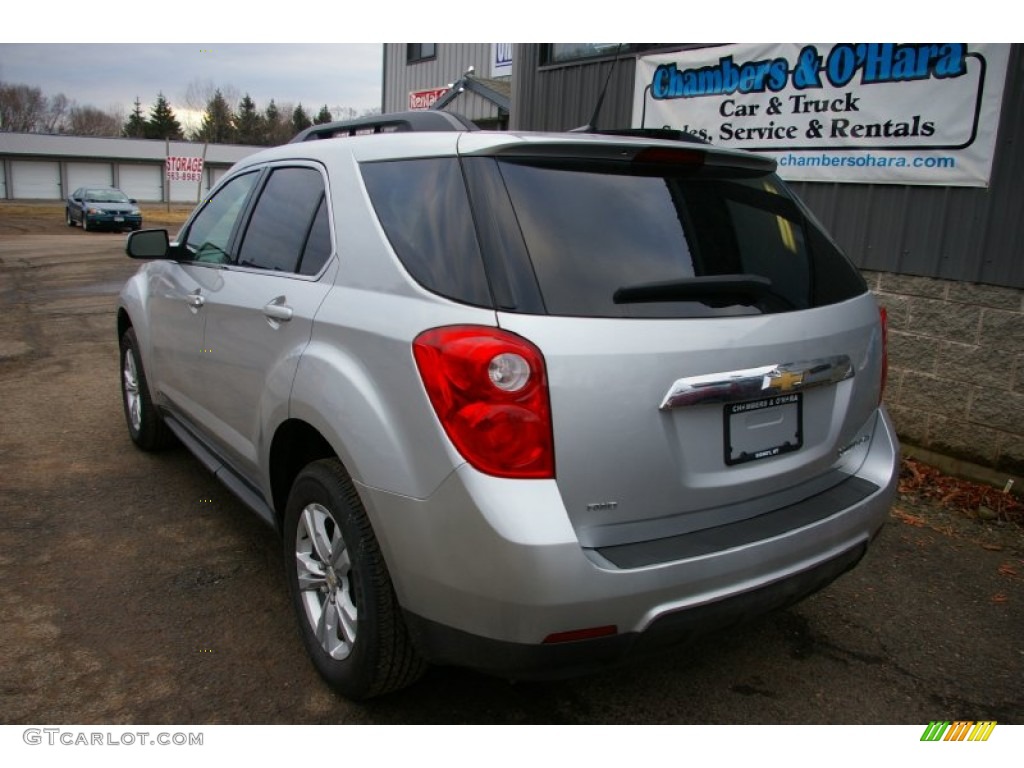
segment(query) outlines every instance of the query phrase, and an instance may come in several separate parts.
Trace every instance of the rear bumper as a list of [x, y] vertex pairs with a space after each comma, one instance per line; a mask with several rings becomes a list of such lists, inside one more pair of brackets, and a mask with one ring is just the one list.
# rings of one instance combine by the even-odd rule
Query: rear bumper
[[[599, 549], [582, 548], [553, 481], [513, 481], [487, 477], [463, 465], [426, 501], [361, 487], [414, 638], [427, 658], [515, 677], [568, 674], [613, 662], [641, 648], [673, 643], [787, 605], [824, 586], [858, 561], [887, 518], [898, 474], [898, 447], [891, 423], [882, 409], [859, 471], [849, 480], [858, 486], [848, 505], [810, 516], [799, 510], [794, 528], [765, 527], [765, 536], [722, 549], [670, 550], [670, 558], [611, 561]], [[559, 644], [543, 643], [551, 635], [614, 625], [614, 636]]]
[[471, 667], [482, 672], [520, 679], [557, 679], [594, 671], [623, 663], [634, 657], [687, 643], [701, 636], [740, 624], [769, 612], [787, 607], [823, 588], [858, 563], [866, 551], [868, 545], [862, 544], [810, 569], [756, 589], [697, 607], [665, 614], [659, 617], [642, 633], [632, 632], [596, 639], [554, 644], [528, 644], [507, 642], [470, 634], [407, 612], [405, 617], [411, 636], [422, 654], [436, 664]]

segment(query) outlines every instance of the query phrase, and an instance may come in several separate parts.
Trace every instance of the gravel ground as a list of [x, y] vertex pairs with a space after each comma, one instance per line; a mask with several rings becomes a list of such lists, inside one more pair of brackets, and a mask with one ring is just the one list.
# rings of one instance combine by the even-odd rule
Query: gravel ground
[[633, 666], [564, 682], [515, 684], [456, 669], [434, 669], [411, 689], [359, 706], [338, 698], [324, 686], [304, 656], [284, 585], [279, 541], [181, 448], [154, 457], [134, 450], [124, 427], [119, 395], [114, 316], [117, 289], [135, 267], [123, 254], [123, 236], [65, 228], [61, 206], [0, 206], [0, 300], [8, 320], [0, 329], [0, 611], [0, 723], [924, 723], [937, 719], [994, 719], [1001, 723], [1024, 723], [1024, 533], [1007, 515], [982, 520], [909, 487], [893, 511], [892, 520], [858, 568], [798, 606]]

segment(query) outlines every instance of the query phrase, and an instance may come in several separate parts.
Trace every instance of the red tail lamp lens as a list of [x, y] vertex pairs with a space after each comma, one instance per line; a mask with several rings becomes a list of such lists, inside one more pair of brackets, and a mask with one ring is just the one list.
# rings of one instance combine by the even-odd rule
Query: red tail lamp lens
[[554, 478], [553, 438], [546, 371], [542, 354], [533, 344], [514, 334], [494, 328], [471, 326], [451, 326], [423, 332], [413, 343], [414, 357], [431, 403], [449, 439], [472, 466], [486, 474], [511, 478]]

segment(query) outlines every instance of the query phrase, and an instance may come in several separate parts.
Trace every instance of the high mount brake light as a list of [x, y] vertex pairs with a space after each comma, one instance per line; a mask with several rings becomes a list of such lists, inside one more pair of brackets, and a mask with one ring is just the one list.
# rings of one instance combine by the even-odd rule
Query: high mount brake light
[[676, 165], [697, 166], [703, 165], [705, 161], [705, 153], [686, 149], [658, 147], [651, 147], [642, 150], [634, 156], [632, 163], [650, 163]]
[[554, 477], [553, 439], [547, 379], [543, 356], [535, 346], [521, 337], [499, 329], [481, 326], [450, 326], [425, 331], [413, 341], [414, 358], [431, 403], [449, 439], [468, 462], [479, 471], [499, 477], [549, 479]]

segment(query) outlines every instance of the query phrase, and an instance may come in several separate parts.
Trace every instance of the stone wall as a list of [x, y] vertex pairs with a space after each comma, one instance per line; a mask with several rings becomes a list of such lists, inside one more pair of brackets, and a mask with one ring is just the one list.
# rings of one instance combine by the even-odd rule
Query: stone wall
[[890, 372], [885, 400], [901, 438], [922, 447], [1008, 473], [1024, 475], [1024, 290], [886, 273], [864, 271], [865, 278], [888, 314]]

